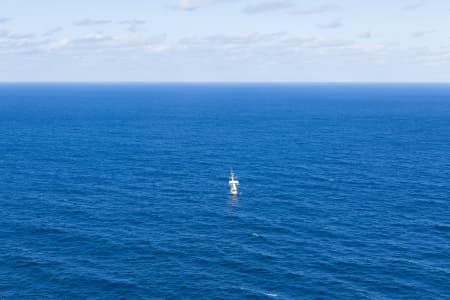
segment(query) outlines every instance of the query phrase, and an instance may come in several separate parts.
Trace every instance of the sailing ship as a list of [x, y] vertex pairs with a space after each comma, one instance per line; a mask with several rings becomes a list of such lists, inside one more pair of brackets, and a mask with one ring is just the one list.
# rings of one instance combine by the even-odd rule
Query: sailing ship
[[239, 180], [238, 182], [237, 178], [234, 173], [232, 169], [230, 172], [230, 178], [229, 182], [230, 188], [230, 194], [233, 195], [238, 195], [238, 190], [237, 186], [239, 185]]

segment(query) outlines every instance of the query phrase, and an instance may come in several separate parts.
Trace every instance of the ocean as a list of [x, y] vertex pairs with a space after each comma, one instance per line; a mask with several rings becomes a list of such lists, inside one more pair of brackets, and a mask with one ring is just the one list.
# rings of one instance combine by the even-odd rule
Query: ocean
[[[0, 299], [431, 299], [450, 299], [450, 85], [402, 84], [72, 84], [0, 84]], [[240, 193], [236, 198], [229, 195], [228, 178], [232, 168], [240, 180]]]

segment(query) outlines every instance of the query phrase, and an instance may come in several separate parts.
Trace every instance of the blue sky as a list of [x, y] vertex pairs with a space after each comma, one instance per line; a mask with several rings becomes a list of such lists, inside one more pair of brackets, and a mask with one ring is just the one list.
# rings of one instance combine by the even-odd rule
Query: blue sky
[[209, 82], [213, 81], [322, 82], [450, 82], [450, 0], [398, 0], [394, 1], [320, 0], [315, 1], [295, 0], [76, 0], [0, 0], [0, 81], [92, 81]]

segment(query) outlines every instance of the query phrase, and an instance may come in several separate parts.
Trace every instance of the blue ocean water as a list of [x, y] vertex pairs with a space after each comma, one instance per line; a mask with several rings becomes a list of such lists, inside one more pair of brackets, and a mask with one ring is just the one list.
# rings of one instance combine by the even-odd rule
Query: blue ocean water
[[[0, 299], [443, 299], [450, 298], [450, 85], [388, 85], [192, 84], [2, 84], [0, 88]], [[227, 184], [230, 168], [234, 169], [241, 183], [239, 197], [229, 197]]]

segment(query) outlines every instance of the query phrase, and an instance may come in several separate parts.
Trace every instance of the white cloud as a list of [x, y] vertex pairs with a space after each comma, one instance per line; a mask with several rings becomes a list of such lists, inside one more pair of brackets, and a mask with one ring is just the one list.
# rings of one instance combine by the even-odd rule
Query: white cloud
[[250, 5], [244, 8], [244, 12], [250, 14], [262, 13], [269, 12], [277, 11], [293, 7], [293, 3], [291, 1], [287, 0], [274, 0], [270, 1], [266, 1], [256, 4]]
[[112, 21], [110, 20], [98, 20], [86, 18], [85, 19], [79, 20], [74, 22], [73, 24], [79, 26], [91, 26], [100, 25], [104, 25], [112, 23]]
[[135, 52], [152, 50], [161, 52], [164, 47], [165, 35], [144, 35], [140, 36], [136, 35], [131, 36], [127, 35], [122, 36], [114, 35], [91, 34], [75, 37], [60, 37], [54, 36], [53, 32], [59, 32], [61, 28], [55, 28], [47, 33], [39, 35], [33, 34], [23, 34], [15, 33], [5, 30], [0, 30], [0, 54], [18, 55], [23, 54], [30, 54], [35, 55], [49, 53], [59, 54], [70, 53], [80, 55], [89, 56], [93, 53], [103, 52], [114, 53], [118, 51], [126, 51]]
[[310, 44], [311, 45], [306, 45], [306, 47], [313, 48], [345, 48], [351, 46], [355, 44], [355, 42], [350, 40], [317, 40]]
[[417, 31], [412, 33], [412, 37], [416, 38], [420, 38], [433, 33], [436, 31], [432, 30], [425, 30], [423, 31]]
[[342, 26], [342, 21], [339, 19], [335, 19], [333, 20], [332, 20], [320, 23], [318, 25], [319, 28], [328, 29], [334, 29], [338, 28]]
[[339, 48], [343, 48], [352, 46], [356, 43], [351, 40], [324, 39], [324, 38], [309, 37], [307, 38], [295, 38], [284, 40], [283, 43], [287, 46], [294, 47], [297, 49], [301, 48], [302, 49], [310, 49]]
[[127, 30], [131, 32], [135, 32], [137, 31], [139, 26], [145, 25], [147, 22], [144, 20], [132, 19], [130, 20], [124, 20], [119, 22], [119, 24], [128, 26], [127, 27]]
[[165, 35], [160, 35], [136, 37], [126, 37], [96, 34], [92, 35], [87, 35], [80, 37], [70, 39], [66, 38], [55, 41], [50, 48], [53, 50], [89, 50], [104, 51], [109, 50], [113, 51], [118, 50], [127, 50], [125, 49], [133, 50], [144, 49], [152, 46], [161, 44], [165, 39]]
[[1, 30], [0, 33], [0, 38], [11, 40], [27, 40], [32, 39], [37, 35], [30, 33], [25, 33], [27, 34], [21, 33], [13, 33], [7, 30]]
[[360, 33], [358, 36], [359, 38], [364, 39], [370, 39], [372, 37], [372, 33], [369, 31], [365, 31], [367, 32]]
[[425, 5], [426, 4], [426, 0], [414, 0], [416, 1], [411, 1], [404, 6], [404, 9], [409, 10], [415, 10]]
[[446, 63], [450, 63], [450, 49], [443, 49], [435, 50], [427, 48], [419, 48], [421, 49], [416, 49], [417, 53], [417, 60], [419, 63], [423, 63], [429, 65], [441, 65]]
[[177, 0], [178, 2], [170, 7], [181, 10], [190, 11], [196, 10], [210, 5], [217, 4], [226, 4], [237, 1], [243, 1], [241, 0]]
[[51, 36], [57, 33], [62, 31], [62, 27], [56, 27], [54, 28], [49, 30], [42, 35], [44, 36]]
[[132, 19], [130, 20], [124, 20], [119, 22], [119, 24], [126, 25], [142, 25], [146, 24], [146, 21], [144, 20]]
[[297, 9], [292, 11], [292, 13], [299, 14], [318, 14], [325, 13], [331, 11], [332, 11], [338, 8], [339, 7], [335, 5], [323, 4], [325, 5], [321, 5], [308, 7]]
[[35, 54], [48, 44], [48, 39], [40, 39], [34, 34], [24, 34], [14, 33], [4, 30], [0, 32], [0, 54]]
[[178, 45], [183, 48], [210, 48], [227, 49], [239, 47], [256, 47], [262, 44], [266, 44], [277, 41], [286, 34], [282, 32], [268, 33], [258, 33], [252, 32], [254, 33], [223, 34], [204, 36], [198, 36], [183, 38], [178, 42]]
[[211, 3], [211, 0], [180, 0], [177, 6], [179, 9], [186, 10], [194, 10], [209, 4]]
[[9, 37], [7, 36], [11, 33], [9, 31], [5, 30], [0, 30], [0, 38], [4, 38]]

